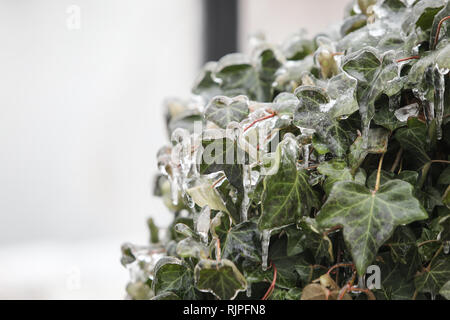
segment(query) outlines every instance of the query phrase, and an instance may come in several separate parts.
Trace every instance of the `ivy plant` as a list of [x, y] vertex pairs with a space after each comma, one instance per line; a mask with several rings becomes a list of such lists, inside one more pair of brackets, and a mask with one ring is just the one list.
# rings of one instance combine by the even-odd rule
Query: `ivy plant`
[[148, 223], [151, 234], [149, 246], [123, 244], [121, 263], [130, 270], [131, 279], [127, 287], [128, 296], [133, 299], [287, 299], [300, 300], [323, 299], [446, 299], [450, 298], [450, 74], [450, 2], [443, 0], [359, 0], [350, 3], [340, 24], [312, 38], [297, 32], [279, 46], [255, 38], [251, 54], [231, 54], [206, 65], [196, 81], [190, 99], [168, 99], [166, 118], [169, 143], [158, 151], [159, 174], [155, 180], [154, 194], [163, 198], [174, 221], [160, 231], [151, 218]]

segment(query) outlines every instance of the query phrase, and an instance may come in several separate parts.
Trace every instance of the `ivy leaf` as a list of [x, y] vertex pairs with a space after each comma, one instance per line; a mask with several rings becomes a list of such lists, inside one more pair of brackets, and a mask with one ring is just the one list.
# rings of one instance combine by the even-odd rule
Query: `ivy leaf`
[[233, 121], [240, 122], [248, 116], [249, 112], [248, 106], [249, 104], [248, 97], [240, 95], [233, 98], [229, 98], [225, 96], [217, 96], [212, 99], [209, 103], [205, 110], [205, 116], [206, 120], [211, 121], [218, 125], [220, 127], [225, 129], [229, 123]]
[[150, 299], [151, 300], [181, 300], [175, 293], [171, 292], [164, 292]]
[[363, 135], [369, 127], [369, 126], [374, 114], [374, 94], [373, 92], [374, 88], [369, 84], [375, 82], [380, 73], [382, 64], [381, 61], [375, 53], [373, 48], [368, 47], [360, 50], [346, 57], [342, 65], [342, 69], [348, 74], [353, 77], [358, 81], [357, 96], [359, 107], [359, 111], [361, 115], [363, 128]]
[[231, 185], [240, 191], [243, 191], [243, 185], [242, 181], [243, 173], [243, 165], [245, 162], [245, 152], [237, 146], [237, 143], [233, 140], [226, 138], [212, 139], [206, 138], [202, 140], [202, 145], [204, 149], [201, 155], [201, 161], [199, 167], [199, 172], [202, 174], [209, 174], [221, 171], [223, 171]]
[[295, 92], [299, 100], [299, 104], [294, 114], [294, 125], [301, 128], [313, 129], [321, 141], [325, 142], [331, 151], [339, 157], [344, 155], [348, 147], [349, 136], [339, 123], [338, 119], [333, 118], [327, 112], [332, 106], [330, 103], [330, 98], [324, 90], [318, 87], [306, 86], [301, 86], [296, 89]]
[[266, 176], [263, 181], [264, 187], [261, 202], [261, 216], [258, 223], [259, 230], [278, 228], [296, 222], [301, 216], [309, 213], [312, 207], [319, 208], [319, 201], [315, 192], [310, 186], [308, 182], [308, 174], [306, 170], [297, 168], [297, 162], [299, 155], [299, 149], [296, 141], [292, 138], [288, 137], [283, 140], [277, 147], [276, 154], [276, 163], [279, 169], [275, 174]]
[[428, 293], [434, 294], [438, 293], [441, 288], [450, 278], [450, 257], [442, 257], [431, 262], [431, 265], [429, 269], [426, 269], [421, 273], [415, 277], [415, 285], [418, 291]]
[[261, 242], [260, 240], [261, 236], [256, 223], [250, 221], [246, 221], [234, 226], [228, 231], [225, 242], [223, 245], [223, 250], [222, 255], [223, 257], [232, 261], [237, 264], [241, 264], [245, 265], [252, 264], [261, 264], [261, 258], [260, 254], [261, 250]]
[[368, 265], [372, 262], [379, 248], [392, 234], [396, 226], [427, 218], [427, 214], [412, 193], [413, 188], [410, 184], [400, 180], [391, 180], [380, 187], [378, 191], [374, 192], [362, 185], [354, 182], [338, 182], [333, 187], [329, 197], [317, 216], [316, 220], [321, 227], [328, 228], [340, 225], [344, 228], [344, 238], [351, 251], [357, 270], [360, 275], [364, 274]]
[[226, 207], [216, 189], [213, 188], [211, 183], [206, 183], [206, 182], [190, 188], [186, 190], [186, 192], [198, 206], [203, 207], [207, 205], [213, 210], [217, 210], [221, 211], [228, 212]]
[[190, 271], [185, 263], [181, 260], [174, 257], [164, 257], [158, 261], [155, 267], [155, 273], [154, 280], [152, 284], [152, 288], [156, 295], [159, 295], [163, 293], [171, 292], [187, 299], [192, 298], [194, 288], [192, 286], [193, 282], [192, 271]]
[[407, 120], [408, 127], [398, 129], [395, 134], [395, 139], [399, 142], [403, 149], [410, 153], [423, 164], [427, 163], [431, 160], [426, 150], [427, 132], [427, 128], [425, 124], [421, 122], [416, 118], [411, 118]]
[[[381, 283], [382, 288], [376, 293], [377, 299], [402, 300], [409, 300], [413, 297], [415, 289], [414, 283], [412, 278], [416, 270], [411, 268], [410, 271], [409, 265], [400, 263], [401, 262], [396, 263], [388, 252], [380, 254], [380, 260], [377, 264], [380, 268], [380, 272], [382, 276]], [[418, 266], [416, 262], [414, 266]]]
[[322, 174], [326, 175], [327, 177], [323, 186], [325, 191], [328, 196], [332, 187], [336, 182], [341, 181], [355, 181], [359, 183], [364, 184], [366, 179], [365, 175], [360, 171], [353, 177], [351, 170], [347, 166], [346, 161], [335, 159], [327, 162], [324, 162], [318, 166], [317, 170]]
[[239, 292], [246, 290], [247, 282], [245, 278], [236, 267], [232, 261], [225, 259], [219, 261], [211, 260], [200, 260], [194, 269], [195, 281], [197, 289], [203, 292], [210, 292], [219, 299], [226, 300], [233, 300]]
[[443, 285], [439, 292], [439, 294], [443, 296], [448, 300], [450, 300], [450, 280]]
[[287, 255], [292, 256], [308, 251], [310, 252], [316, 261], [320, 261], [323, 257], [333, 262], [333, 248], [331, 240], [326, 236], [322, 235], [317, 229], [315, 220], [310, 218], [305, 218], [295, 227], [290, 227], [285, 229], [288, 241], [287, 244]]

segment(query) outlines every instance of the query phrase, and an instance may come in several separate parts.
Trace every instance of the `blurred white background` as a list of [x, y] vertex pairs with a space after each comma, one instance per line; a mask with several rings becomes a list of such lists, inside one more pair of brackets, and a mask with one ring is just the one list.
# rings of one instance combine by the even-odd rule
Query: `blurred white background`
[[[166, 0], [162, 1], [134, 0], [0, 0], [0, 276], [0, 299], [122, 299], [128, 273], [119, 263], [121, 242], [145, 243], [148, 239], [145, 220], [151, 214], [159, 225], [165, 225], [172, 219], [160, 200], [151, 196], [151, 182], [156, 169], [156, 152], [166, 139], [161, 102], [168, 96], [186, 97], [202, 63], [202, 0]], [[266, 31], [268, 40], [278, 42], [302, 27], [308, 29], [311, 36], [333, 22], [341, 20], [346, 0], [240, 0], [240, 48], [245, 51], [247, 35], [259, 31]], [[73, 19], [79, 7], [80, 26]]]

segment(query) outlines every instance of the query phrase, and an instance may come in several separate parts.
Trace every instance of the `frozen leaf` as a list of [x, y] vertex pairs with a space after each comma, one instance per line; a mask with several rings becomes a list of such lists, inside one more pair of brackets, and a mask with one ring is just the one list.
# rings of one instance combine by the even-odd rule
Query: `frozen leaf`
[[200, 260], [196, 266], [194, 271], [195, 277], [195, 283], [198, 290], [211, 293], [219, 299], [226, 300], [233, 300], [240, 291], [245, 291], [247, 287], [247, 283], [245, 278], [230, 260], [223, 259], [219, 261], [209, 260]]
[[276, 153], [276, 162], [279, 163], [278, 170], [275, 174], [266, 176], [264, 180], [264, 191], [262, 197], [262, 210], [258, 225], [261, 230], [266, 229], [271, 229], [287, 225], [296, 222], [301, 216], [309, 213], [312, 207], [318, 207], [318, 199], [314, 190], [309, 186], [308, 179], [308, 174], [306, 170], [297, 168], [297, 160], [299, 156], [299, 149], [295, 140], [289, 138], [284, 140], [278, 145]]
[[240, 122], [248, 116], [249, 112], [248, 106], [249, 104], [248, 98], [245, 96], [237, 96], [233, 98], [229, 98], [225, 96], [215, 96], [209, 103], [205, 110], [205, 118], [210, 121], [214, 122], [216, 124], [220, 127], [225, 129], [229, 123], [233, 121]]

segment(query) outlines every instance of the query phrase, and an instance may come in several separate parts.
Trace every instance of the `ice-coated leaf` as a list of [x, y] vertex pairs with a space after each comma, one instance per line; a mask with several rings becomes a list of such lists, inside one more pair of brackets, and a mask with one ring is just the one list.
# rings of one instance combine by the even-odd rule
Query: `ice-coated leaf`
[[233, 300], [239, 292], [247, 289], [247, 281], [231, 260], [223, 259], [219, 261], [211, 260], [200, 260], [195, 267], [194, 271], [196, 288], [201, 291], [211, 293], [219, 299], [226, 300]]
[[186, 191], [196, 204], [201, 207], [208, 205], [211, 209], [216, 210], [223, 211], [227, 212], [227, 209], [224, 204], [219, 194], [213, 187], [211, 183], [203, 183], [196, 186], [192, 187], [186, 190]]
[[151, 300], [181, 300], [179, 296], [172, 292], [164, 292], [150, 299]]
[[360, 184], [353, 182], [339, 182], [334, 185], [326, 202], [316, 218], [319, 226], [328, 228], [340, 225], [344, 228], [344, 237], [347, 245], [350, 249], [359, 274], [364, 274], [368, 265], [372, 262], [379, 248], [392, 234], [396, 226], [427, 218], [428, 216], [424, 209], [420, 206], [419, 202], [412, 194], [413, 188], [410, 184], [400, 180], [391, 180], [385, 184], [376, 192], [372, 191]]
[[364, 83], [368, 83], [373, 81], [376, 77], [380, 69], [381, 62], [377, 56], [369, 49], [363, 49], [345, 58], [346, 59], [342, 65], [342, 69], [360, 82]]
[[181, 260], [174, 257], [164, 257], [158, 261], [155, 267], [155, 276], [152, 285], [153, 290], [157, 296], [163, 293], [171, 292], [181, 296], [181, 297], [190, 295], [188, 291], [193, 290], [191, 287], [193, 282], [192, 271], [190, 271], [185, 263]]
[[205, 110], [205, 118], [210, 121], [214, 122], [216, 124], [220, 127], [225, 129], [229, 123], [233, 121], [240, 122], [248, 116], [249, 112], [248, 106], [249, 102], [247, 97], [242, 95], [231, 98], [224, 96], [217, 96], [212, 99], [209, 103]]
[[217, 139], [206, 139], [202, 140], [202, 145], [204, 150], [201, 156], [201, 161], [199, 167], [199, 172], [202, 174], [209, 174], [221, 171], [223, 171], [231, 185], [232, 185], [239, 190], [242, 191], [243, 187], [242, 181], [243, 177], [243, 165], [245, 162], [245, 152], [237, 146], [235, 141], [228, 138], [221, 138]]
[[192, 257], [198, 259], [207, 258], [209, 255], [209, 250], [207, 246], [196, 240], [191, 237], [188, 237], [178, 242], [176, 249], [176, 251], [177, 255], [183, 258], [187, 258]]
[[260, 238], [261, 236], [256, 223], [250, 221], [246, 221], [232, 227], [227, 233], [225, 242], [223, 245], [223, 250], [222, 255], [225, 259], [229, 259], [238, 265], [242, 263], [245, 265], [250, 263], [257, 264], [261, 264], [261, 243]]
[[276, 161], [278, 164], [278, 170], [275, 174], [264, 177], [264, 190], [262, 195], [261, 206], [262, 210], [258, 225], [261, 230], [281, 227], [296, 222], [301, 216], [309, 213], [312, 207], [319, 207], [318, 200], [316, 193], [311, 187], [308, 182], [308, 174], [306, 170], [297, 168], [297, 163], [299, 156], [299, 148], [296, 142], [293, 138], [286, 138], [278, 146], [276, 152]]
[[348, 143], [349, 139], [348, 134], [341, 126], [338, 119], [333, 118], [326, 112], [331, 108], [330, 99], [326, 92], [322, 89], [318, 87], [302, 86], [296, 89], [295, 93], [299, 99], [299, 104], [294, 114], [294, 123], [297, 127], [315, 130], [316, 134], [329, 148], [334, 153], [339, 157], [345, 154], [348, 147]]
[[434, 260], [431, 263], [430, 269], [425, 269], [419, 274], [415, 278], [415, 283], [416, 289], [420, 292], [424, 292], [434, 294], [438, 293], [443, 285], [450, 279], [450, 257], [446, 256]]

